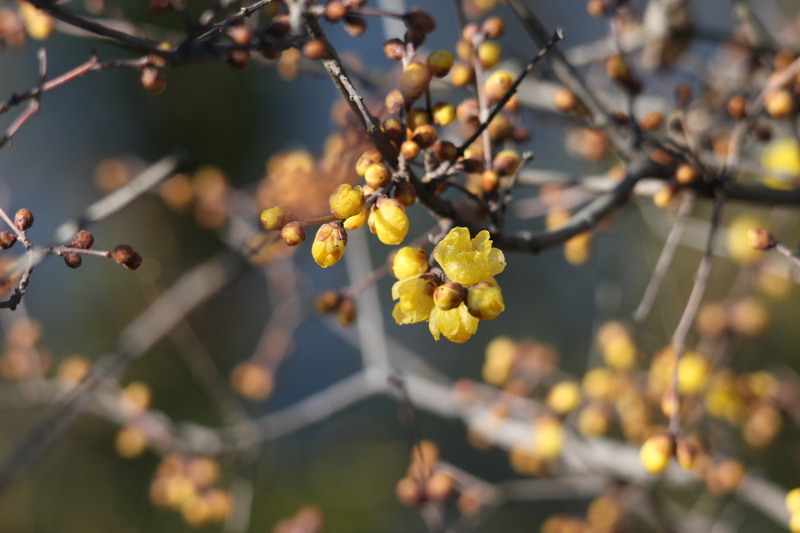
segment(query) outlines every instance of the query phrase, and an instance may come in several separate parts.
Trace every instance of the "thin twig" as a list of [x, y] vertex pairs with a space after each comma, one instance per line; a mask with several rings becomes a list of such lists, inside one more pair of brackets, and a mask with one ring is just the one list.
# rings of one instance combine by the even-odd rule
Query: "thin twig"
[[687, 191], [683, 196], [673, 224], [658, 259], [641, 301], [633, 314], [633, 321], [638, 322], [643, 321], [649, 313], [655, 300], [658, 291], [669, 268], [684, 231], [688, 217], [694, 206], [694, 195]]
[[[679, 400], [678, 366], [685, 349], [686, 337], [695, 318], [707, 286], [713, 260], [717, 233], [721, 215], [726, 198], [720, 190], [714, 204], [705, 251], [697, 270], [691, 292], [681, 317], [672, 338], [672, 347], [675, 355], [672, 378], [670, 386], [673, 397]], [[670, 414], [669, 428], [672, 435], [677, 435], [680, 428], [680, 408], [676, 406]]]

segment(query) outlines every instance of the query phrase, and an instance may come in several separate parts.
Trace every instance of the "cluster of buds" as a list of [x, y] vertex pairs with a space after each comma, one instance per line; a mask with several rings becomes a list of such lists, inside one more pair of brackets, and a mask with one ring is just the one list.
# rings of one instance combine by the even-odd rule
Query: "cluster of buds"
[[194, 527], [222, 523], [231, 512], [233, 503], [227, 491], [217, 486], [220, 472], [219, 464], [211, 458], [198, 456], [168, 455], [160, 463], [150, 487], [150, 498], [155, 506], [179, 511], [185, 522]]
[[[341, 183], [329, 197], [330, 216], [333, 220], [322, 224], [315, 235], [311, 250], [312, 257], [323, 269], [332, 266], [340, 260], [346, 250], [348, 230], [355, 230], [365, 225], [386, 245], [398, 245], [404, 240], [409, 230], [409, 223], [405, 208], [417, 199], [407, 181], [393, 179], [391, 171], [383, 161], [379, 151], [372, 149], [361, 155], [355, 165], [356, 173], [365, 179], [365, 186], [353, 186]], [[297, 246], [305, 240], [305, 225], [314, 223], [316, 219], [298, 220], [287, 210], [281, 207], [271, 207], [262, 211], [260, 218], [262, 226], [267, 230], [280, 231], [283, 241], [290, 246]], [[389, 191], [394, 191], [394, 198], [387, 195]]]
[[316, 305], [317, 310], [322, 313], [335, 313], [341, 325], [348, 326], [354, 323], [357, 317], [357, 309], [355, 300], [351, 296], [333, 291], [325, 291], [317, 298]]
[[412, 506], [420, 505], [425, 503], [444, 504], [453, 494], [456, 484], [454, 478], [437, 466], [440, 456], [439, 447], [431, 441], [421, 441], [411, 452], [410, 462], [406, 475], [397, 482], [395, 490], [396, 496], [401, 503]]

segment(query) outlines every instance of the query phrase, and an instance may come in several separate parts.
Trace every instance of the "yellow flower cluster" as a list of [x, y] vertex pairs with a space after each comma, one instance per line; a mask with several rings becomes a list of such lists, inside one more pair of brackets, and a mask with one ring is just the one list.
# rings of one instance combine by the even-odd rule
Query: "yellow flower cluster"
[[482, 231], [472, 239], [467, 228], [456, 227], [435, 247], [433, 255], [443, 271], [447, 280], [428, 272], [428, 261], [424, 249], [405, 247], [398, 251], [393, 262], [393, 271], [398, 280], [392, 288], [392, 298], [398, 301], [393, 311], [393, 317], [398, 324], [409, 324], [428, 320], [430, 332], [437, 341], [441, 335], [454, 342], [463, 343], [476, 332], [479, 321], [496, 318], [505, 308], [502, 293], [493, 277], [504, 270], [506, 263], [502, 251], [493, 247], [488, 231]]

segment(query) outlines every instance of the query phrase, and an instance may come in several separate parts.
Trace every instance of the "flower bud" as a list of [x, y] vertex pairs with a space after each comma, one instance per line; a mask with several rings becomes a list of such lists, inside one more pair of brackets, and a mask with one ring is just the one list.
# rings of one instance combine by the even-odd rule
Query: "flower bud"
[[94, 239], [93, 235], [89, 232], [85, 230], [81, 230], [73, 236], [66, 244], [66, 246], [75, 248], [84, 249], [89, 249], [94, 243]]
[[428, 85], [431, 79], [431, 73], [427, 64], [419, 62], [412, 62], [403, 72], [401, 78], [400, 86], [402, 94], [412, 100], [417, 99]]
[[410, 247], [406, 246], [399, 249], [393, 258], [392, 265], [392, 270], [395, 277], [399, 280], [405, 279], [414, 276], [427, 272], [429, 268], [427, 253], [421, 248]]
[[483, 320], [488, 320], [496, 318], [505, 308], [502, 293], [499, 287], [492, 281], [482, 281], [468, 288], [466, 301], [468, 310], [471, 315]]
[[17, 211], [15, 215], [14, 222], [15, 226], [19, 229], [23, 231], [29, 229], [33, 224], [34, 218], [30, 210], [24, 208]]
[[348, 184], [341, 184], [330, 197], [329, 201], [331, 212], [336, 218], [343, 219], [348, 218], [357, 214], [361, 211], [365, 201], [363, 192], [360, 186], [352, 187]]
[[306, 234], [304, 227], [299, 221], [290, 221], [285, 224], [281, 230], [281, 237], [287, 246], [297, 246], [305, 240]]
[[381, 162], [383, 158], [377, 149], [369, 149], [360, 155], [356, 163], [355, 168], [356, 172], [359, 176], [363, 177], [370, 165]]
[[775, 247], [777, 243], [770, 233], [766, 230], [761, 228], [754, 228], [749, 230], [747, 235], [749, 244], [753, 249], [760, 250], [767, 250]]
[[403, 157], [407, 160], [412, 160], [416, 158], [419, 154], [421, 150], [419, 144], [412, 140], [403, 142], [400, 148], [400, 152]]
[[344, 298], [339, 306], [337, 313], [337, 318], [341, 325], [348, 326], [355, 322], [357, 315], [357, 310], [355, 300], [351, 298]]
[[82, 259], [79, 254], [70, 252], [71, 253], [66, 253], [62, 256], [66, 265], [71, 268], [76, 268], [80, 267], [82, 263]]
[[507, 176], [515, 173], [520, 163], [520, 155], [514, 150], [503, 150], [496, 155], [493, 160], [493, 169], [501, 176]]
[[403, 205], [407, 207], [413, 205], [416, 201], [417, 196], [414, 187], [407, 181], [404, 180], [397, 183], [394, 190], [394, 197]]
[[450, 282], [438, 286], [434, 292], [433, 297], [434, 303], [438, 309], [449, 310], [458, 307], [464, 300], [467, 294], [467, 291], [460, 283]]
[[142, 258], [130, 245], [122, 244], [114, 248], [110, 255], [118, 264], [122, 264], [126, 269], [135, 270], [142, 264]]
[[451, 103], [440, 102], [435, 104], [432, 111], [433, 115], [433, 120], [437, 125], [444, 126], [448, 125], [455, 119], [456, 115], [455, 108]]
[[291, 220], [290, 214], [282, 208], [278, 207], [271, 207], [261, 212], [260, 219], [263, 228], [269, 231], [280, 230]]
[[640, 449], [640, 459], [645, 469], [649, 472], [654, 474], [658, 474], [664, 471], [667, 467], [674, 451], [674, 442], [670, 435], [661, 433], [653, 436], [649, 438], [645, 441]]
[[391, 178], [391, 171], [384, 163], [374, 163], [367, 168], [364, 175], [365, 182], [374, 189], [377, 189], [387, 184]]
[[502, 50], [500, 44], [494, 41], [487, 40], [481, 43], [478, 47], [478, 57], [483, 68], [488, 69], [492, 68], [500, 61], [502, 54]]
[[150, 94], [159, 94], [164, 91], [166, 84], [166, 77], [159, 69], [151, 65], [147, 65], [142, 69], [140, 77], [140, 82], [143, 88]]
[[430, 68], [432, 75], [438, 78], [442, 78], [448, 74], [454, 63], [454, 58], [450, 52], [446, 50], [440, 50], [433, 53], [427, 58], [427, 62]]
[[387, 58], [392, 61], [399, 61], [404, 57], [405, 53], [405, 46], [402, 40], [397, 38], [393, 38], [386, 41], [383, 45], [383, 50]]
[[404, 207], [398, 200], [394, 199], [384, 198], [376, 203], [375, 207], [369, 215], [368, 222], [370, 229], [379, 239], [383, 244], [392, 245], [400, 244], [408, 233], [409, 227], [409, 221]]
[[345, 250], [347, 242], [347, 234], [343, 227], [336, 224], [329, 223], [321, 225], [315, 237], [311, 252], [314, 259], [322, 268], [326, 268], [335, 264], [342, 256]]
[[343, 300], [341, 293], [329, 290], [322, 293], [317, 299], [315, 303], [315, 306], [318, 311], [322, 313], [329, 313], [338, 309]]
[[17, 235], [14, 231], [7, 230], [0, 232], [0, 249], [7, 249], [11, 247], [16, 243], [17, 239]]

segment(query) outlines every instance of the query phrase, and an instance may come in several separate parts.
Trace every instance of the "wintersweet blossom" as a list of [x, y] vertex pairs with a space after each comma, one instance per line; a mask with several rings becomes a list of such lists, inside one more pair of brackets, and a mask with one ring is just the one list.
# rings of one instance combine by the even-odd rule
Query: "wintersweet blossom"
[[444, 335], [447, 339], [453, 342], [460, 343], [466, 342], [477, 330], [479, 319], [472, 316], [464, 303], [455, 308], [448, 310], [442, 310], [435, 307], [431, 309], [429, 320], [429, 329], [431, 333], [436, 340], [440, 340], [440, 335]]
[[428, 320], [432, 309], [434, 308], [433, 293], [436, 287], [434, 276], [427, 274], [422, 274], [397, 281], [392, 288], [392, 298], [399, 301], [395, 306], [392, 314], [397, 324], [408, 324]]
[[465, 286], [473, 285], [492, 277], [502, 272], [507, 265], [502, 251], [492, 247], [492, 241], [487, 230], [480, 231], [475, 238], [471, 239], [468, 228], [455, 227], [448, 234], [434, 249], [434, 257], [442, 268], [449, 279]]

